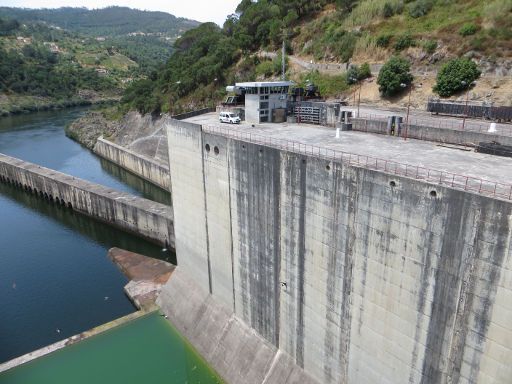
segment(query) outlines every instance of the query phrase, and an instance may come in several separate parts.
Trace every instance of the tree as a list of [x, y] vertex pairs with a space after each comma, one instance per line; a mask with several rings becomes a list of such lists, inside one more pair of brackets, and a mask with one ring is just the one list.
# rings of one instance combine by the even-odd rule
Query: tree
[[479, 78], [481, 73], [475, 63], [469, 59], [463, 58], [457, 58], [450, 61], [443, 65], [439, 72], [438, 72], [436, 85], [434, 86], [433, 90], [441, 96], [446, 97], [450, 96], [460, 91], [467, 89], [472, 82]]
[[407, 86], [412, 82], [413, 78], [412, 74], [410, 72], [410, 62], [406, 59], [400, 57], [394, 56], [387, 61], [381, 69], [378, 76], [377, 83], [379, 86], [379, 90], [383, 96], [392, 96], [401, 92], [404, 88], [403, 83]]

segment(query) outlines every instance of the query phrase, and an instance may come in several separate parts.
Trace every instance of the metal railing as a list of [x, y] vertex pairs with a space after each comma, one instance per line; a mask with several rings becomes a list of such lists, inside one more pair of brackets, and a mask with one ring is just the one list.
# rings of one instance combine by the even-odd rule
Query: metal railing
[[[512, 136], [512, 125], [496, 124], [496, 132], [492, 133], [488, 132], [491, 122], [482, 123], [466, 120], [463, 127], [463, 120], [428, 118], [420, 118], [413, 116], [409, 116], [408, 126], [418, 126], [434, 128], [446, 129], [464, 131], [483, 133], [493, 135], [497, 135]], [[360, 113], [358, 118], [363, 119], [387, 122], [389, 115], [384, 115]], [[396, 114], [403, 117], [403, 124], [405, 124], [406, 117], [400, 114]]]
[[314, 156], [350, 165], [384, 172], [453, 188], [512, 201], [512, 185], [453, 173], [445, 171], [441, 171], [411, 164], [401, 163], [376, 157], [345, 152], [340, 150], [317, 146], [248, 132], [243, 130], [213, 125], [203, 125], [203, 131], [220, 135], [256, 144], [268, 146], [287, 151], [301, 154]]

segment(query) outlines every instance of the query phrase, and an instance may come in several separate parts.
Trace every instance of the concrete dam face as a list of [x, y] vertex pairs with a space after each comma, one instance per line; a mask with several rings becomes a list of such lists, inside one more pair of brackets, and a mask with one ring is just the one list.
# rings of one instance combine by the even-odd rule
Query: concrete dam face
[[[512, 376], [512, 273], [511, 238], [512, 204], [506, 201], [293, 152], [205, 132], [199, 125], [175, 121], [168, 126], [169, 154], [174, 206], [174, 222], [179, 274], [188, 276], [174, 288], [198, 286], [228, 314], [251, 329], [261, 342], [303, 369], [305, 375], [318, 383], [510, 383]], [[174, 309], [173, 319], [177, 327], [205, 350], [209, 350], [207, 335], [198, 337], [183, 310]], [[242, 382], [272, 382], [275, 358], [263, 363], [266, 376], [245, 378]], [[204, 316], [215, 320], [214, 311], [202, 301]], [[183, 291], [189, 309], [198, 295]], [[174, 291], [174, 302], [166, 305], [179, 305], [179, 293]], [[284, 374], [280, 382], [299, 382]], [[221, 374], [228, 378], [230, 368], [219, 368]], [[257, 363], [260, 355], [255, 351], [249, 358]]]

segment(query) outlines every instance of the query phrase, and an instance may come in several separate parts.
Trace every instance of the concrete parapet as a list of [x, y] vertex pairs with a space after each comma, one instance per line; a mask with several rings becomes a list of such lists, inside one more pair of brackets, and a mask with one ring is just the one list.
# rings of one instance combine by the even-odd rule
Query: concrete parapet
[[[431, 127], [423, 125], [408, 124], [406, 128], [406, 122], [402, 122], [400, 129], [394, 130], [401, 133], [394, 135], [398, 136], [412, 138], [421, 140], [460, 145], [465, 145], [474, 146], [481, 142], [497, 142], [504, 145], [512, 145], [512, 136], [481, 132], [476, 132], [469, 129], [465, 130], [435, 127]], [[357, 131], [388, 135], [387, 120], [374, 120], [363, 118], [352, 118], [352, 130]]]
[[15, 158], [0, 154], [0, 177], [1, 181], [19, 185], [29, 192], [37, 194], [51, 201], [65, 205], [79, 212], [91, 217], [108, 223], [157, 243], [174, 247], [173, 211], [171, 207], [96, 184]]
[[144, 179], [167, 191], [170, 191], [170, 178], [168, 166], [128, 149], [104, 139], [101, 136], [97, 141], [93, 151], [98, 155], [114, 163]]

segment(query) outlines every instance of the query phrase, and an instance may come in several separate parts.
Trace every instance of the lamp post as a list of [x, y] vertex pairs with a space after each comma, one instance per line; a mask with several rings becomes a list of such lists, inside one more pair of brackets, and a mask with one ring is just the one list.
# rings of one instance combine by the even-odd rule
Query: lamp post
[[[360, 104], [361, 92], [362, 84], [362, 80], [358, 80], [358, 79], [354, 77], [350, 77], [349, 79], [353, 82], [359, 82], [358, 103], [357, 101], [357, 118], [359, 118]], [[354, 91], [354, 105], [355, 103], [356, 91]]]
[[477, 83], [474, 81], [468, 84], [465, 80], [461, 81], [461, 84], [463, 87], [467, 85], [466, 97], [465, 101], [465, 105], [463, 117], [462, 130], [464, 130], [465, 126], [465, 122], [467, 113], [468, 103], [469, 91], [472, 85], [474, 85]]
[[[406, 124], [404, 135], [404, 141], [407, 140], [408, 127], [409, 123], [410, 103], [411, 95], [413, 87], [413, 85], [411, 82], [409, 85], [408, 100], [407, 107], [406, 122], [405, 126]], [[399, 85], [403, 88], [406, 88], [408, 84], [402, 83]]]
[[213, 83], [213, 87], [211, 95], [211, 99], [214, 107], [215, 107], [214, 95], [215, 91], [216, 83], [218, 79], [216, 78], [214, 78]]
[[[353, 105], [356, 105], [356, 97], [357, 89], [355, 89], [353, 95], [354, 93], [354, 98]], [[353, 83], [354, 83], [358, 80], [356, 78], [352, 77], [350, 77], [349, 80]]]
[[358, 100], [357, 117], [359, 118], [360, 105], [361, 93], [362, 84], [362, 80], [360, 80], [359, 83], [359, 87]]

